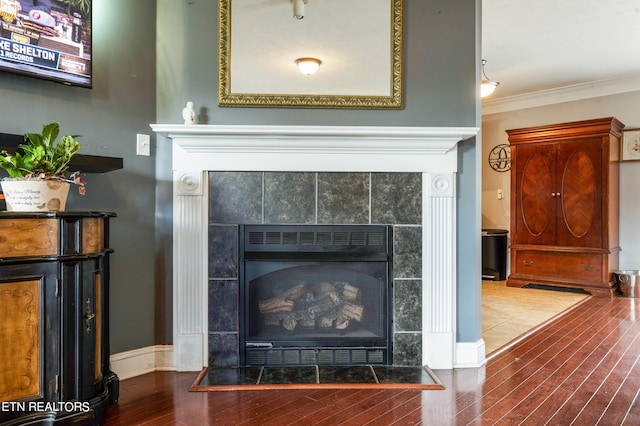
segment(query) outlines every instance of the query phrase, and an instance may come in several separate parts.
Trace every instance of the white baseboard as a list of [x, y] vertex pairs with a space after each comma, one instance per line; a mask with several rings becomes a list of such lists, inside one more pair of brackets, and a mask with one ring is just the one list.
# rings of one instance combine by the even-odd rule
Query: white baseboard
[[456, 342], [456, 349], [454, 368], [475, 368], [483, 366], [486, 362], [485, 350], [486, 350], [484, 341], [481, 339], [475, 342]]
[[117, 374], [119, 379], [122, 380], [155, 371], [176, 371], [173, 360], [173, 345], [156, 345], [110, 355], [110, 362], [111, 370]]

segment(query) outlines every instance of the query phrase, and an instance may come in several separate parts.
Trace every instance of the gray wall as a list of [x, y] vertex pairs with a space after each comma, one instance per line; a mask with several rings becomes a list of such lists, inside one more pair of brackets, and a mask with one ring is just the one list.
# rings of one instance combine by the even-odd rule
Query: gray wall
[[76, 88], [14, 74], [0, 73], [0, 102], [2, 106], [0, 117], [0, 132], [18, 134], [40, 131], [43, 124], [55, 121], [61, 122], [61, 134], [81, 134], [81, 153], [124, 158], [124, 169], [101, 175], [87, 175], [87, 194], [83, 198], [72, 189], [67, 210], [101, 210], [117, 212], [118, 217], [112, 221], [111, 246], [116, 250], [112, 258], [111, 291], [111, 349], [113, 353], [156, 344], [154, 253], [155, 157], [136, 157], [135, 152], [135, 133], [150, 133], [148, 123], [155, 121], [155, 58], [156, 2], [152, 0], [93, 0], [93, 89]]
[[[477, 30], [480, 0], [459, 0], [454, 2], [445, 0], [405, 0], [404, 105], [403, 110], [363, 110], [268, 108], [221, 108], [217, 106], [217, 2], [213, 0], [193, 0], [185, 3], [172, 0], [158, 0], [158, 45], [157, 123], [181, 123], [181, 111], [187, 101], [193, 101], [198, 113], [197, 121], [201, 124], [366, 125], [401, 126], [476, 126], [478, 121], [477, 90], [476, 81], [479, 68]], [[458, 341], [474, 341], [480, 339], [480, 228], [479, 189], [480, 172], [477, 162], [478, 151], [474, 139], [460, 146], [457, 219], [459, 227], [458, 242]], [[162, 137], [157, 137], [157, 154], [158, 200], [171, 200], [171, 178], [170, 141]], [[171, 206], [169, 201], [157, 204], [158, 230], [158, 254], [165, 256], [165, 263], [170, 263], [170, 229]], [[170, 292], [170, 283], [166, 282], [166, 290]]]

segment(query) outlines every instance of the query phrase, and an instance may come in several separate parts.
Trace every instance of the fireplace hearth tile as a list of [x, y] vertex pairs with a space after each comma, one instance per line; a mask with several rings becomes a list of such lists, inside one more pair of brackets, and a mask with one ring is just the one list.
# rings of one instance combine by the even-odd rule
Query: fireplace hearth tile
[[406, 367], [400, 366], [372, 365], [352, 365], [348, 366], [326, 365], [307, 365], [305, 366], [253, 366], [204, 369], [198, 376], [189, 390], [194, 391], [264, 390], [280, 389], [285, 388], [291, 389], [372, 388], [408, 388], [426, 390], [441, 390], [445, 388], [435, 374], [425, 366]]
[[373, 372], [372, 367], [367, 365], [368, 366], [319, 366], [319, 383], [377, 383], [376, 378]]
[[413, 384], [435, 384], [436, 382], [434, 378], [426, 369], [422, 368], [399, 367], [393, 366], [379, 366], [377, 365], [372, 367], [375, 373], [379, 383], [390, 384], [400, 383]]
[[264, 368], [259, 383], [264, 385], [273, 384], [313, 384], [317, 383], [317, 370], [315, 366], [285, 367], [277, 367], [269, 366]]
[[258, 383], [262, 371], [262, 367], [238, 367], [236, 368], [217, 368], [209, 369], [207, 373], [202, 378], [199, 385], [204, 386], [249, 385]]

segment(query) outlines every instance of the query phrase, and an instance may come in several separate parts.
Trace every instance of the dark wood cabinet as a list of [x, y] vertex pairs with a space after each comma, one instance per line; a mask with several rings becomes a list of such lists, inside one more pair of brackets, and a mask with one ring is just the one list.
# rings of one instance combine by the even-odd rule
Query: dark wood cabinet
[[599, 119], [520, 129], [508, 130], [512, 158], [511, 181], [511, 272], [507, 283], [511, 286], [537, 284], [580, 288], [597, 295], [612, 295], [612, 273], [618, 266], [619, 241], [618, 236], [619, 148], [622, 123], [614, 118]]
[[118, 396], [118, 378], [109, 368], [108, 292], [109, 288], [109, 256], [112, 252], [108, 242], [109, 220], [114, 214], [91, 212], [12, 213], [2, 212], [0, 216], [0, 372], [0, 424], [100, 424], [108, 403], [116, 403]]

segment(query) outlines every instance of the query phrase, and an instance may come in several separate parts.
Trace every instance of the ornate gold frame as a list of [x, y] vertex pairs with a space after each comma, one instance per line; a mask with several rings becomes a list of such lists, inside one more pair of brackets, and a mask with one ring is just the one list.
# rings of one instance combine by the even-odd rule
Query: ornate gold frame
[[390, 0], [392, 33], [393, 37], [392, 44], [391, 66], [392, 70], [391, 76], [392, 80], [390, 96], [346, 96], [342, 95], [266, 94], [231, 93], [231, 13], [230, 6], [231, 0], [219, 0], [219, 61], [218, 104], [222, 106], [276, 107], [327, 108], [387, 109], [402, 109], [402, 50], [403, 42], [403, 0]]

